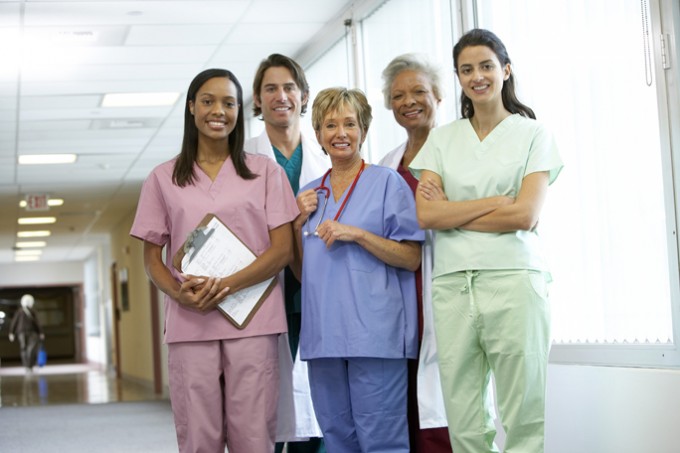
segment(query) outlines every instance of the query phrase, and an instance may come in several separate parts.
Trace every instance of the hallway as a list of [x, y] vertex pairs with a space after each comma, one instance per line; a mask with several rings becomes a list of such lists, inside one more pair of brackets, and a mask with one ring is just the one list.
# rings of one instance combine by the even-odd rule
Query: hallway
[[150, 386], [133, 382], [116, 380], [113, 374], [104, 372], [96, 366], [84, 364], [55, 364], [39, 368], [29, 375], [21, 366], [0, 367], [0, 424], [3, 428], [0, 432], [0, 443], [2, 450], [17, 453], [32, 453], [66, 451], [73, 453], [98, 452], [124, 453], [133, 452], [148, 453], [176, 451], [177, 446], [169, 401], [161, 395], [155, 395]]
[[0, 367], [0, 407], [17, 407], [62, 404], [92, 404], [118, 402], [145, 401], [168, 399], [162, 395], [156, 395], [150, 385], [135, 382], [128, 380], [117, 380], [114, 374], [106, 372], [96, 365], [80, 364], [52, 364], [41, 368], [35, 367], [33, 374], [27, 374], [22, 366]]

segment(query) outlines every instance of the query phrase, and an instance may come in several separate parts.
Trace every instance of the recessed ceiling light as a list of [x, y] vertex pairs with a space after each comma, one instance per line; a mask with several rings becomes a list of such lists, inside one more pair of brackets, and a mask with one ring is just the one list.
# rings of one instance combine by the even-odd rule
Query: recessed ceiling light
[[[48, 206], [52, 207], [61, 206], [65, 203], [63, 199], [53, 199], [49, 198], [47, 202]], [[24, 208], [28, 205], [27, 204], [26, 200], [21, 200], [19, 203], [19, 207]]]
[[15, 251], [15, 256], [39, 256], [42, 254], [43, 250], [39, 249], [27, 249], [23, 250], [19, 250]]
[[25, 241], [23, 242], [17, 242], [15, 243], [15, 247], [20, 248], [31, 248], [44, 247], [47, 245], [46, 241]]
[[20, 238], [28, 238], [45, 237], [49, 237], [51, 234], [51, 232], [47, 230], [38, 230], [36, 231], [21, 231], [17, 232], [17, 237]]
[[90, 43], [98, 41], [98, 32], [91, 30], [58, 30], [53, 32], [50, 37], [56, 40], [61, 42], [76, 43]]
[[56, 223], [56, 217], [23, 217], [18, 219], [18, 224], [23, 225], [48, 224]]
[[74, 163], [77, 159], [77, 154], [36, 154], [34, 155], [20, 155], [18, 159], [19, 164], [59, 164]]
[[139, 107], [162, 106], [170, 106], [175, 104], [180, 94], [176, 92], [160, 92], [158, 93], [111, 93], [104, 95], [102, 102], [102, 107]]
[[38, 256], [15, 256], [15, 262], [26, 262], [37, 261], [41, 258]]

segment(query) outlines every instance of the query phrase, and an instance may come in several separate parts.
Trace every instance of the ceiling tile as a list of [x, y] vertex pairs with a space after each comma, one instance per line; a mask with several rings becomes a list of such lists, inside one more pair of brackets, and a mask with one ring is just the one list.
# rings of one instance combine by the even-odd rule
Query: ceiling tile
[[69, 109], [86, 109], [99, 107], [101, 100], [101, 95], [82, 95], [60, 96], [22, 96], [21, 101], [21, 107], [22, 111], [33, 110], [56, 110], [68, 108]]
[[252, 23], [240, 23], [235, 26], [229, 38], [231, 43], [247, 43], [251, 44], [256, 43], [263, 44], [272, 43], [272, 36], [276, 36], [276, 43], [293, 43], [299, 46], [321, 29], [325, 23], [322, 22], [300, 22], [296, 23], [284, 23], [278, 24], [274, 27], [268, 27], [267, 33], [263, 33], [263, 28]]
[[[184, 126], [185, 93], [192, 78], [205, 68], [218, 67], [233, 70], [244, 88], [244, 102], [249, 103], [254, 72], [262, 59], [274, 52], [294, 56], [341, 10], [348, 7], [354, 0], [145, 0], [141, 1], [53, 0], [0, 1], [0, 213], [0, 264], [14, 258], [2, 244], [14, 245], [17, 216], [22, 212], [17, 203], [27, 193], [49, 193], [66, 201], [63, 209], [51, 210], [60, 218], [42, 261], [78, 260], [88, 256], [99, 235], [107, 238], [111, 226], [135, 209], [141, 184], [155, 166], [174, 157], [180, 150]], [[179, 93], [178, 102], [167, 107], [101, 108], [101, 101], [105, 93], [166, 92]], [[80, 156], [76, 164], [60, 166], [16, 166], [16, 152], [29, 154], [75, 152]], [[252, 111], [243, 112], [250, 119]]]
[[245, 23], [255, 23], [268, 24], [267, 30], [270, 37], [272, 32], [277, 32], [276, 28], [271, 29], [270, 24], [295, 23], [303, 22], [307, 20], [311, 22], [326, 22], [333, 18], [337, 13], [347, 2], [343, 0], [255, 0], [241, 20]]
[[43, 26], [54, 25], [115, 25], [123, 23], [130, 24], [179, 24], [188, 22], [205, 24], [218, 23], [235, 20], [241, 16], [251, 0], [213, 1], [186, 0], [182, 1], [152, 1], [52, 1], [26, 2], [25, 9], [25, 24], [29, 26], [39, 25]]
[[223, 41], [233, 26], [233, 24], [189, 24], [181, 25], [144, 25], [132, 26], [126, 40], [125, 44], [129, 46], [157, 46], [218, 45]]

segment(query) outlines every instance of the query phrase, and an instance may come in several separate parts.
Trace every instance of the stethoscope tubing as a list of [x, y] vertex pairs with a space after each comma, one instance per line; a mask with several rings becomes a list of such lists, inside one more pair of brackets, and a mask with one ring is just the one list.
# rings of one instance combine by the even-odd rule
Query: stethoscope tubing
[[[330, 175], [332, 169], [331, 167], [324, 175], [321, 181], [321, 185], [314, 189], [317, 196], [320, 191], [324, 192], [325, 199], [321, 214], [318, 220], [313, 235], [318, 236], [318, 228], [324, 217], [327, 204], [331, 193], [330, 188], [325, 185], [326, 178]], [[335, 216], [334, 221], [338, 220], [351, 196], [358, 181], [365, 168], [365, 163], [363, 159], [360, 168], [346, 195], [344, 200]], [[303, 235], [306, 237], [312, 234], [309, 231], [309, 216], [307, 219], [304, 226], [307, 228], [303, 231]]]
[[[314, 190], [318, 198], [319, 194], [322, 193], [324, 197], [324, 200], [322, 209], [321, 214], [318, 220], [313, 233], [316, 236], [318, 236], [318, 228], [324, 217], [329, 198], [330, 198], [330, 190], [326, 185], [322, 185], [315, 188]], [[305, 225], [306, 229], [302, 232], [305, 237], [312, 234], [309, 230], [309, 222], [311, 215], [306, 219]]]

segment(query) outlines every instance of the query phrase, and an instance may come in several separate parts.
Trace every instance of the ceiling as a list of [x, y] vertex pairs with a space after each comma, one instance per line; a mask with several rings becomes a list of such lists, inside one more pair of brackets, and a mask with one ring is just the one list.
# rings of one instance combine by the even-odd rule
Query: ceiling
[[[349, 10], [354, 2], [345, 0], [111, 1], [0, 1], [0, 264], [14, 262], [18, 231], [47, 229], [43, 226], [18, 226], [18, 217], [50, 215], [57, 218], [39, 261], [48, 262], [83, 260], [107, 237], [107, 233], [134, 209], [142, 181], [154, 166], [178, 153], [183, 127], [183, 104], [189, 82], [200, 70], [219, 66], [234, 71], [244, 87], [246, 98], [251, 98], [252, 77], [261, 59], [274, 52], [296, 57], [322, 34], [325, 26]], [[178, 92], [178, 99], [170, 106], [102, 107], [105, 93], [143, 93]], [[19, 155], [77, 153], [77, 163], [54, 165], [17, 165]], [[29, 195], [40, 201], [44, 195], [65, 200], [63, 205], [45, 211], [27, 210], [18, 206]]]

